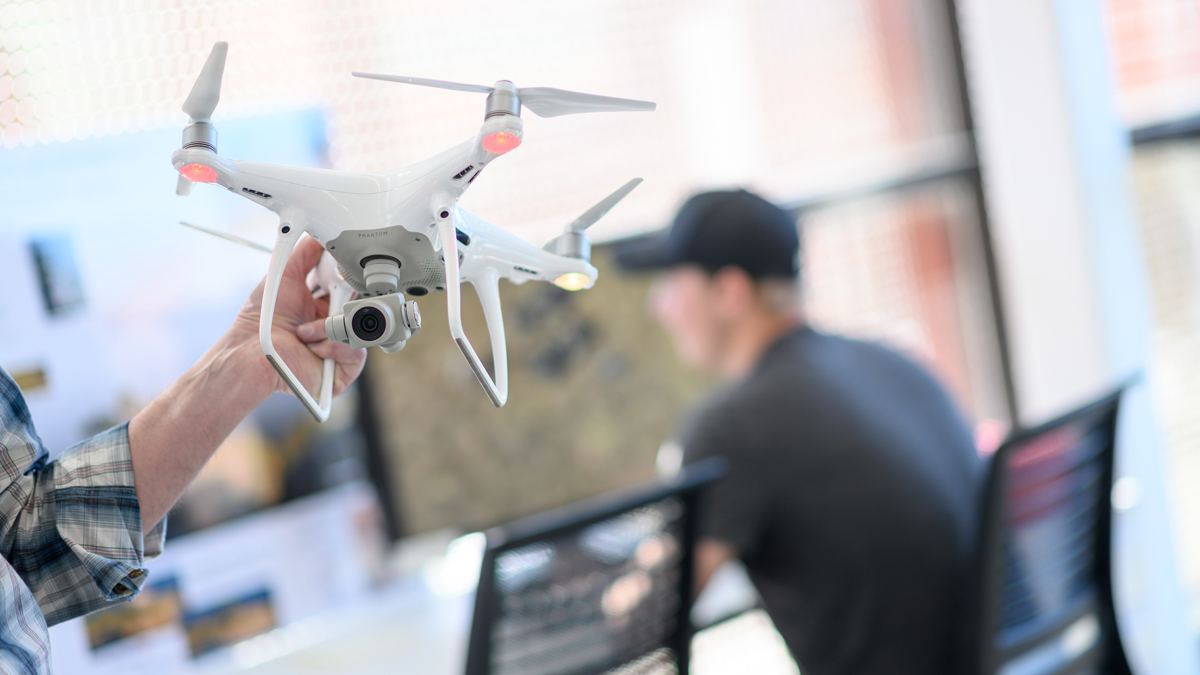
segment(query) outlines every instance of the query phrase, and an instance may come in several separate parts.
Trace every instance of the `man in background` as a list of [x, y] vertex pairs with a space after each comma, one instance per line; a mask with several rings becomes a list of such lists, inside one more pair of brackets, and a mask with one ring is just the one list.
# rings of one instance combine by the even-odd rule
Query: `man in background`
[[799, 241], [795, 220], [779, 208], [746, 191], [696, 194], [683, 206], [666, 234], [624, 243], [617, 248], [617, 261], [628, 270], [660, 270], [649, 300], [651, 313], [664, 326], [685, 364], [721, 376], [727, 384], [696, 409], [679, 433], [686, 463], [721, 454], [729, 461], [729, 472], [707, 495], [696, 556], [699, 589], [726, 560], [740, 558], [804, 675], [908, 673], [930, 675], [953, 672], [968, 561], [973, 549], [981, 466], [969, 433], [947, 394], [926, 371], [885, 347], [817, 332], [805, 324], [798, 297]]

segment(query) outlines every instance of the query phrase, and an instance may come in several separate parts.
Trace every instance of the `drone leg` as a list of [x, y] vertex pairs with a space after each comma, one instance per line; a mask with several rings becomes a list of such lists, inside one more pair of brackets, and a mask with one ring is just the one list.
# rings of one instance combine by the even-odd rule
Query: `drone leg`
[[446, 291], [450, 332], [488, 396], [496, 407], [503, 407], [507, 398], [507, 364], [503, 326], [498, 293], [498, 277], [494, 270], [489, 270], [488, 279], [473, 282], [483, 304], [493, 350], [493, 361], [499, 386], [491, 378], [468, 339], [462, 326], [461, 313], [461, 279], [452, 202], [445, 194], [434, 195], [431, 201], [434, 219], [438, 226], [446, 272]]
[[320, 423], [328, 419], [331, 406], [335, 362], [332, 358], [324, 360], [319, 404], [310, 394], [279, 355], [274, 346], [272, 334], [274, 311], [284, 270], [294, 248], [304, 231], [305, 220], [302, 214], [295, 212], [285, 212], [281, 219], [276, 241], [266, 279], [260, 319], [260, 342], [265, 356], [296, 396]]
[[[344, 280], [340, 279], [334, 271], [327, 285], [329, 296], [329, 316], [342, 313], [344, 305], [352, 298], [354, 292]], [[332, 390], [335, 379], [335, 369], [336, 363], [334, 359], [329, 358], [324, 359], [322, 387], [320, 394], [321, 406], [328, 411], [331, 405]], [[335, 267], [336, 263], [332, 263], [332, 256], [325, 251], [322, 261]], [[328, 262], [323, 258], [328, 257]]]
[[506, 339], [499, 293], [499, 273], [495, 268], [487, 267], [482, 270], [478, 278], [471, 281], [482, 305], [491, 343], [495, 376], [495, 386], [498, 390], [501, 401], [499, 405], [502, 406], [507, 397], [508, 383]]

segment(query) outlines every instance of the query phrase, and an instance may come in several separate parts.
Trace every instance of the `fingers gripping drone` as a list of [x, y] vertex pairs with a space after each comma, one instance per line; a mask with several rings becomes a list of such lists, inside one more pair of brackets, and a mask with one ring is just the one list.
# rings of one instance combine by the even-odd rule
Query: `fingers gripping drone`
[[[518, 88], [506, 80], [489, 87], [412, 78], [354, 73], [361, 77], [488, 94], [484, 121], [476, 137], [422, 162], [393, 172], [355, 173], [282, 166], [225, 159], [217, 154], [217, 135], [210, 118], [218, 102], [227, 46], [217, 42], [183, 108], [191, 119], [183, 134], [183, 147], [171, 157], [180, 178], [176, 193], [187, 196], [194, 182], [214, 183], [278, 213], [280, 221], [264, 288], [260, 340], [264, 355], [305, 406], [321, 422], [329, 417], [336, 364], [326, 358], [317, 395], [310, 393], [274, 347], [273, 317], [288, 259], [302, 236], [307, 233], [326, 249], [307, 281], [313, 295], [328, 294], [331, 303], [325, 330], [329, 339], [356, 347], [378, 346], [388, 353], [399, 351], [420, 329], [420, 314], [414, 297], [445, 290], [451, 335], [494, 405], [503, 407], [508, 395], [506, 343], [499, 293], [500, 278], [519, 284], [532, 280], [551, 282], [569, 290], [589, 289], [596, 281], [586, 230], [642, 181], [636, 178], [570, 223], [561, 234], [541, 249], [459, 208], [456, 201], [489, 162], [522, 144], [523, 134], [520, 112], [524, 108], [544, 117], [586, 112], [654, 109], [653, 103], [546, 88]], [[494, 378], [487, 371], [462, 327], [461, 283], [470, 282], [481, 301], [490, 341]]]

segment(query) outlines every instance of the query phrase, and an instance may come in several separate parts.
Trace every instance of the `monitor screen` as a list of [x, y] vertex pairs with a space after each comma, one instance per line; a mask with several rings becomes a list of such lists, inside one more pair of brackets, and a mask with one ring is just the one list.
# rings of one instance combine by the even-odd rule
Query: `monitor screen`
[[528, 521], [490, 531], [477, 599], [467, 672], [500, 675], [561, 675], [591, 673], [681, 673], [690, 634], [687, 618], [690, 611], [694, 507], [700, 486], [714, 478], [720, 466], [716, 464], [688, 473], [670, 484], [657, 482], [595, 499]]
[[1094, 611], [1103, 595], [1098, 585], [1105, 576], [1098, 552], [1106, 540], [1109, 477], [1114, 428], [1115, 405], [1106, 405], [1072, 417], [1015, 441], [996, 457], [1003, 462], [1003, 561], [997, 581], [1000, 585], [997, 645], [1002, 649], [1019, 646], [1048, 629], [1082, 619], [1090, 636], [1100, 627]]

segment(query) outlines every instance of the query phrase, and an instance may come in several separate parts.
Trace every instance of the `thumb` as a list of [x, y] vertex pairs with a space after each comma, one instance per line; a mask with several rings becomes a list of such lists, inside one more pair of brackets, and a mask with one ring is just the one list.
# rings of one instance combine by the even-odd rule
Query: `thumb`
[[325, 319], [320, 319], [302, 324], [297, 329], [297, 336], [304, 342], [308, 343], [321, 341], [327, 339], [325, 325]]
[[305, 234], [293, 252], [285, 270], [285, 274], [297, 276], [301, 278], [305, 277], [318, 263], [324, 250], [322, 245], [309, 235]]

